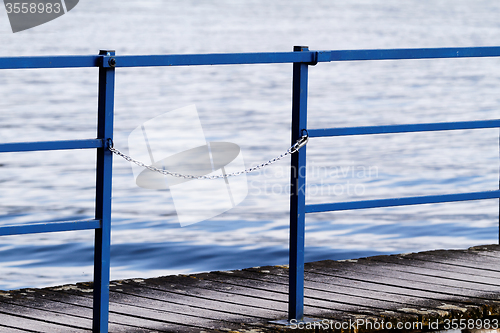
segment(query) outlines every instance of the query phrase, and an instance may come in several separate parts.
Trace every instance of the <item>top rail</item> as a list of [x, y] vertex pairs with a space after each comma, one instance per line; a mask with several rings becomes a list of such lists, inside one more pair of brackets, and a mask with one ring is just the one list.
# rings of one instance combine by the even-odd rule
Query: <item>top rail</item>
[[120, 56], [116, 56], [116, 67], [134, 67], [157, 66], [184, 66], [207, 65], [222, 65], [245, 64], [296, 63], [311, 63], [315, 62], [316, 52], [277, 52], [275, 53], [243, 53], [221, 54], [203, 54], [181, 55], [156, 55]]
[[[485, 47], [434, 48], [400, 49], [350, 50], [326, 51], [284, 52], [242, 53], [198, 54], [163, 55], [84, 56], [49, 56], [27, 57], [8, 57], [0, 58], [0, 69], [56, 68], [97, 67], [101, 66], [106, 67], [138, 67], [161, 66], [181, 66], [214, 65], [250, 64], [291, 63], [305, 63], [314, 65], [318, 62], [373, 60], [446, 58], [493, 57], [500, 56], [500, 47]], [[107, 61], [110, 57], [115, 60], [112, 64]]]
[[[327, 51], [328, 56], [319, 54], [318, 61], [345, 61], [368, 60], [386, 60], [419, 59], [442, 58], [455, 58], [478, 57], [495, 57], [500, 56], [500, 47], [497, 46], [493, 47], [470, 47], [448, 48], [430, 48], [408, 49], [394, 49], [354, 50], [332, 51]], [[323, 58], [329, 56], [329, 60], [322, 60]]]
[[6, 57], [0, 58], [0, 69], [26, 69], [49, 68], [64, 68], [87, 67], [98, 67], [101, 62], [101, 56], [92, 56], [89, 55], [85, 56], [46, 56], [24, 57]]

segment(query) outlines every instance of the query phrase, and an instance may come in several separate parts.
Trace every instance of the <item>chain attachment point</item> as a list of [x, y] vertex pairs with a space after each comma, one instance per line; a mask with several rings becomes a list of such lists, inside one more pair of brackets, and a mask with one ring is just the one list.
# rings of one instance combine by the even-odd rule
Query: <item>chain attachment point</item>
[[108, 138], [106, 142], [107, 142], [107, 148], [111, 150], [110, 148], [114, 148], [114, 143], [112, 139], [110, 138]]
[[290, 153], [292, 153], [292, 154], [296, 152], [301, 148], [307, 144], [309, 139], [307, 131], [308, 130], [303, 130], [302, 132], [306, 131], [305, 132], [300, 139], [298, 139], [296, 143], [291, 147], [291, 149]]

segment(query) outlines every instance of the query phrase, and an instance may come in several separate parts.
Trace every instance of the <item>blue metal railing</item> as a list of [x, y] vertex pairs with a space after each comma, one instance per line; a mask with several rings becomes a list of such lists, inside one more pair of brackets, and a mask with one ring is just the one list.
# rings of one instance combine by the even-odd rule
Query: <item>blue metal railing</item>
[[[43, 223], [0, 227], [0, 236], [9, 235], [76, 230], [95, 229], [93, 332], [108, 332], [110, 248], [112, 168], [112, 153], [107, 149], [113, 138], [113, 114], [115, 75], [115, 68], [122, 67], [218, 65], [293, 63], [292, 120], [291, 139], [292, 145], [306, 133], [311, 137], [341, 136], [488, 128], [500, 127], [500, 119], [489, 120], [416, 124], [317, 129], [307, 129], [307, 105], [308, 67], [321, 62], [344, 61], [447, 58], [478, 57], [500, 57], [500, 47], [371, 50], [309, 51], [307, 47], [295, 46], [293, 52], [267, 53], [123, 56], [116, 56], [114, 51], [101, 51], [98, 56], [68, 56], [0, 58], [0, 69], [99, 67], [99, 93], [97, 137], [89, 140], [75, 140], [0, 144], [0, 153], [10, 152], [71, 149], [97, 149], [97, 164], [95, 218], [90, 220]], [[370, 208], [500, 198], [500, 190], [453, 194], [411, 197], [306, 205], [305, 201], [306, 169], [306, 145], [291, 157], [290, 232], [289, 289], [289, 319], [304, 319], [304, 258], [305, 214], [319, 212]], [[293, 172], [301, 169], [305, 172]]]
[[0, 227], [0, 236], [39, 233], [69, 231], [95, 229], [94, 262], [93, 318], [93, 332], [108, 332], [109, 292], [110, 248], [112, 174], [112, 153], [108, 149], [108, 141], [113, 139], [114, 100], [115, 68], [102, 66], [102, 59], [115, 55], [113, 51], [101, 51], [99, 56], [61, 57], [36, 57], [0, 58], [0, 68], [5, 69], [34, 68], [95, 67], [99, 66], [98, 114], [97, 139], [35, 142], [11, 143], [0, 144], [0, 153], [52, 150], [81, 149], [97, 148], [96, 182], [95, 218], [90, 220], [38, 223], [22, 225]]

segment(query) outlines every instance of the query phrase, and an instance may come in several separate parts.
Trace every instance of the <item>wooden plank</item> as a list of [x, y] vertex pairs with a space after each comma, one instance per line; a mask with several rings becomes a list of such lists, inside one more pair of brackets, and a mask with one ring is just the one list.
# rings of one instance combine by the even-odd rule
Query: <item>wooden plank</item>
[[[213, 291], [222, 288], [221, 293], [234, 293], [230, 298], [242, 299], [241, 296], [252, 296], [248, 299], [252, 304], [244, 303], [238, 305], [250, 308], [259, 302], [263, 300], [262, 295], [257, 293], [255, 289], [232, 285], [226, 282], [222, 283], [216, 283], [201, 279], [200, 274], [187, 277], [183, 276], [172, 277], [172, 276], [158, 278], [148, 279], [142, 284], [149, 288], [162, 290], [174, 287], [181, 292], [190, 292], [194, 289], [193, 284], [200, 288], [197, 295], [204, 294], [200, 287], [210, 288], [205, 291]], [[363, 309], [363, 311], [356, 312], [356, 315], [348, 311], [338, 311], [333, 308], [325, 309], [317, 308], [313, 305], [305, 307], [313, 311], [307, 315], [310, 317], [329, 318], [334, 318], [340, 320], [354, 320], [368, 316], [372, 318], [376, 318], [383, 319], [380, 317], [376, 317], [371, 309], [360, 307], [357, 309]], [[272, 293], [264, 296], [274, 298], [278, 295], [280, 303], [286, 304], [287, 294], [283, 293]], [[286, 319], [287, 315], [284, 310], [280, 316], [273, 318], [269, 316], [264, 321], [265, 324], [269, 320]], [[415, 319], [418, 316], [409, 315], [406, 317]], [[141, 289], [141, 293], [148, 292]], [[165, 280], [169, 281], [166, 284]], [[137, 290], [137, 287], [132, 287]]]
[[450, 288], [449, 292], [444, 292], [441, 290], [437, 290], [428, 285], [424, 285], [425, 288], [413, 289], [409, 289], [401, 286], [401, 281], [398, 279], [392, 279], [381, 277], [377, 279], [373, 276], [364, 276], [360, 274], [356, 276], [357, 280], [347, 277], [340, 277], [332, 275], [327, 275], [308, 272], [306, 274], [306, 285], [310, 281], [320, 282], [326, 285], [347, 287], [351, 287], [363, 291], [375, 291], [387, 293], [388, 295], [403, 296], [409, 296], [425, 300], [428, 299], [440, 302], [445, 301], [449, 301], [453, 298], [457, 302], [470, 302], [481, 303], [485, 300], [482, 299], [453, 294], [454, 290]]
[[[168, 298], [164, 292], [156, 292], [148, 293], [148, 295], [153, 294], [153, 297], [147, 296], [145, 291], [139, 295], [134, 295], [118, 292], [111, 292], [110, 297], [111, 303], [118, 303], [124, 307], [130, 308], [129, 313], [133, 314], [137, 316], [146, 317], [157, 320], [167, 320], [170, 322], [177, 322], [202, 329], [218, 329], [237, 330], [242, 328], [243, 324], [254, 325], [261, 321], [265, 322], [266, 319], [231, 313], [213, 310], [209, 311], [198, 307], [183, 306], [184, 312], [177, 312], [165, 311], [165, 309], [171, 309], [171, 305]], [[133, 307], [125, 304], [133, 304]]]
[[[329, 276], [333, 279], [340, 277], [357, 282], [364, 282], [369, 281], [383, 285], [404, 288], [410, 292], [414, 291], [427, 291], [442, 294], [445, 301], [453, 300], [455, 296], [469, 298], [476, 304], [484, 304], [489, 307], [492, 306], [489, 310], [493, 314], [497, 313], [498, 309], [494, 307], [488, 299], [493, 300], [498, 299], [498, 293], [490, 292], [480, 292], [454, 285], [450, 286], [433, 284], [434, 281], [423, 281], [426, 279], [412, 279], [408, 280], [407, 276], [403, 277], [393, 272], [381, 271], [376, 272], [357, 269], [354, 262], [348, 262], [322, 261], [313, 263], [306, 264], [306, 272], [322, 276]], [[337, 269], [343, 266], [347, 268], [345, 270]]]
[[32, 331], [22, 330], [12, 327], [10, 327], [6, 325], [0, 324], [0, 332], [9, 333], [25, 333], [34, 332], [36, 333], [36, 331]]
[[439, 255], [425, 254], [419, 255], [410, 255], [405, 259], [413, 260], [416, 264], [419, 261], [440, 264], [435, 266], [437, 270], [458, 271], [471, 274], [477, 276], [496, 278], [500, 275], [500, 261], [496, 263], [489, 260], [483, 261], [476, 258], [470, 258], [468, 261], [461, 258], [454, 258], [454, 259], [443, 257]]
[[[209, 319], [225, 320], [230, 322], [241, 323], [239, 322], [249, 323], [258, 320], [266, 320], [270, 318], [282, 317], [285, 313], [284, 311], [276, 311], [272, 309], [259, 311], [259, 316], [255, 316], [256, 312], [252, 310], [250, 306], [243, 306], [239, 300], [233, 298], [233, 302], [238, 302], [241, 311], [234, 311], [231, 306], [224, 308], [218, 307], [224, 304], [232, 304], [224, 302], [201, 302], [201, 304], [196, 301], [200, 299], [194, 299], [194, 305], [184, 304], [177, 304], [171, 303], [170, 293], [155, 288], [141, 287], [143, 286], [136, 287], [132, 286], [131, 288], [127, 288], [124, 292], [113, 294], [113, 301], [123, 303], [140, 304], [145, 307], [152, 307], [159, 308], [171, 311], [172, 306], [178, 308], [177, 313], [193, 312], [197, 317]], [[207, 305], [212, 307], [208, 309]], [[245, 309], [249, 310], [245, 313]], [[177, 299], [180, 296], [176, 295]]]
[[[391, 303], [393, 305], [382, 309], [387, 310], [398, 311], [402, 308], [420, 308], [425, 307], [430, 311], [435, 310], [443, 313], [445, 308], [453, 308], [456, 310], [448, 310], [450, 316], [457, 312], [472, 314], [482, 313], [484, 302], [478, 299], [475, 303], [469, 299], [463, 298], [464, 303], [449, 296], [445, 303], [443, 299], [435, 299], [427, 297], [417, 297], [413, 294], [405, 295], [398, 293], [362, 288], [357, 285], [353, 285], [352, 281], [346, 280], [352, 284], [346, 285], [325, 283], [325, 276], [317, 276], [316, 282], [309, 279], [309, 274], [305, 274], [307, 278], [305, 282], [306, 289], [305, 294], [308, 299], [312, 290], [321, 290], [330, 293], [330, 295], [350, 295], [362, 297], [369, 301], [374, 300], [383, 300]], [[237, 276], [243, 279], [253, 279], [258, 280], [261, 285], [270, 281], [274, 284], [286, 285], [288, 280], [288, 271], [281, 267], [265, 267], [260, 269], [252, 271], [247, 269], [243, 271], [234, 271], [233, 275]], [[497, 303], [491, 302], [496, 307]], [[408, 311], [402, 311], [401, 312], [408, 313]]]
[[[234, 299], [234, 295], [224, 292], [196, 287], [200, 282], [205, 283], [207, 282], [197, 281], [191, 277], [183, 276], [170, 276], [160, 278], [144, 280], [138, 279], [114, 281], [110, 289], [113, 292], [130, 293], [137, 293], [145, 296], [154, 298], [155, 293], [149, 284], [161, 279], [160, 285], [165, 288], [158, 290], [166, 293], [162, 294], [160, 292], [158, 300], [168, 299], [168, 303], [183, 305], [195, 308], [218, 309], [218, 311], [253, 316], [257, 317], [266, 316], [270, 313], [280, 316], [286, 313], [286, 303], [273, 300], [267, 301], [259, 305], [260, 300], [251, 298], [252, 304], [247, 306], [241, 304]], [[173, 284], [174, 283], [178, 284], [181, 280], [186, 280], [188, 288]], [[78, 293], [78, 291], [70, 290], [74, 293]], [[188, 283], [194, 281], [194, 285]], [[83, 296], [87, 293], [81, 293]]]
[[[209, 330], [208, 326], [193, 325], [192, 320], [188, 315], [174, 314], [156, 309], [148, 308], [141, 306], [143, 304], [126, 305], [116, 304], [112, 301], [110, 304], [110, 331], [119, 332], [128, 332], [140, 329], [145, 332], [149, 332], [152, 330], [163, 332], [179, 331], [186, 332], [199, 332], [201, 328]], [[57, 292], [45, 289], [40, 291], [34, 290], [30, 294], [38, 303], [31, 303], [33, 307], [37, 308], [46, 307], [56, 311], [72, 315], [85, 317], [90, 319], [92, 316], [92, 298], [88, 295], [84, 296], [66, 293], [61, 291]], [[18, 297], [14, 293], [14, 299]], [[185, 309], [188, 313], [190, 309]], [[43, 297], [43, 301], [39, 299]]]
[[[149, 288], [160, 290], [170, 290], [169, 286], [174, 286], [178, 290], [189, 293], [194, 290], [194, 285], [197, 285], [197, 295], [204, 295], [208, 294], [225, 302], [231, 302], [238, 301], [238, 306], [243, 306], [247, 311], [257, 305], [262, 306], [268, 306], [268, 308], [262, 308], [263, 311], [261, 316], [266, 318], [266, 320], [273, 320], [282, 319], [287, 317], [287, 302], [288, 298], [287, 289], [283, 289], [279, 291], [273, 290], [268, 291], [256, 289], [255, 286], [237, 286], [226, 281], [222, 283], [216, 283], [204, 279], [199, 275], [193, 275], [188, 278], [184, 277], [164, 277], [157, 279], [148, 279], [145, 285]], [[319, 307], [315, 315], [321, 314], [325, 317], [332, 316], [350, 318], [350, 315], [344, 306], [342, 311], [335, 311], [334, 304], [328, 303], [330, 307], [324, 311]], [[373, 314], [369, 308], [357, 307], [368, 313]], [[274, 309], [283, 309], [278, 313], [271, 315]], [[321, 304], [313, 304], [312, 307]], [[169, 283], [177, 283], [174, 285]]]
[[194, 276], [170, 276], [168, 277], [148, 279], [141, 283], [136, 282], [129, 280], [120, 287], [124, 292], [135, 294], [147, 295], [151, 297], [160, 297], [157, 299], [164, 299], [193, 307], [198, 307], [215, 310], [234, 314], [251, 316], [257, 318], [276, 318], [286, 315], [287, 306], [286, 301], [281, 297], [274, 297], [274, 295], [268, 298], [256, 298], [252, 296], [251, 291], [238, 297], [228, 285], [223, 286], [213, 285]]
[[479, 269], [481, 271], [480, 275], [485, 274], [493, 274], [496, 272], [500, 272], [500, 257], [496, 256], [484, 255], [483, 254], [490, 251], [458, 250], [437, 250], [420, 253], [413, 253], [405, 255], [405, 257], [443, 263], [450, 263], [466, 267]]
[[342, 263], [344, 267], [341, 268], [333, 263], [313, 263], [314, 267], [320, 270], [324, 269], [324, 273], [329, 274], [333, 268], [336, 273], [346, 277], [354, 277], [360, 273], [385, 277], [393, 277], [399, 280], [405, 288], [414, 289], [414, 282], [420, 282], [429, 285], [436, 290], [446, 289], [449, 287], [470, 290], [467, 295], [476, 297], [480, 294], [493, 295], [499, 288], [493, 285], [476, 283], [455, 279], [451, 280], [445, 277], [428, 272], [430, 274], [421, 274], [418, 269], [402, 268], [398, 265], [394, 264], [387, 264], [381, 263], [377, 265], [370, 264], [362, 260], [357, 260], [356, 262]]
[[8, 303], [2, 301], [1, 312], [3, 313], [20, 316], [27, 317], [38, 320], [43, 321], [50, 323], [66, 326], [66, 329], [87, 330], [92, 327], [92, 322], [87, 318], [79, 317], [68, 315], [64, 313], [55, 312], [48, 310], [44, 309], [32, 308], [26, 305], [22, 305], [24, 306]]
[[[139, 285], [135, 285], [128, 286], [135, 292], [139, 294], [158, 299], [162, 299], [165, 291], [172, 288], [181, 293], [193, 293], [194, 288], [192, 286], [193, 283], [199, 287], [203, 285], [213, 289], [208, 289], [198, 288], [193, 296], [198, 296], [194, 299], [199, 301], [200, 297], [206, 297], [207, 292], [212, 296], [223, 298], [223, 303], [216, 303], [212, 302], [207, 306], [216, 306], [211, 309], [216, 310], [220, 305], [229, 306], [226, 310], [233, 311], [231, 307], [237, 306], [248, 312], [254, 311], [253, 306], [263, 300], [259, 295], [255, 295], [253, 289], [240, 288], [224, 283], [223, 288], [217, 295], [213, 292], [222, 286], [209, 281], [201, 280], [198, 275], [187, 277], [169, 277], [149, 279]], [[270, 320], [276, 320], [283, 319], [287, 317], [286, 311], [281, 311], [273, 316], [270, 315], [275, 311], [271, 308], [266, 309], [261, 309], [262, 318], [255, 318], [252, 324], [258, 326], [257, 324], [265, 324]], [[281, 304], [286, 307], [287, 294], [279, 294], [274, 293], [266, 296], [270, 297], [269, 301]], [[337, 318], [352, 318], [349, 313], [336, 311], [333, 309], [328, 309], [321, 312], [327, 317], [335, 314]], [[280, 299], [272, 301], [278, 294]], [[187, 285], [181, 285], [183, 281]], [[134, 281], [128, 281], [130, 284]], [[170, 283], [176, 283], [174, 286]], [[231, 318], [227, 320], [235, 320]], [[129, 292], [125, 289], [123, 290]]]
[[[13, 296], [9, 301], [13, 301], [21, 303], [28, 303], [31, 307], [40, 309], [47, 308], [54, 311], [88, 319], [92, 319], [92, 299], [87, 292], [87, 297], [70, 294], [61, 291], [55, 292], [48, 289], [43, 289], [39, 290], [33, 289], [14, 291], [9, 293]], [[110, 303], [110, 323], [109, 327], [111, 332], [150, 332], [152, 329], [163, 332], [177, 331], [192, 332], [199, 332], [199, 328], [190, 327], [183, 324], [171, 323], [164, 319], [167, 317], [162, 313], [159, 321], [149, 320], [155, 317], [153, 313], [149, 313], [141, 317], [137, 312], [144, 312], [139, 308]], [[29, 295], [30, 300], [23, 299], [23, 295]]]
[[[358, 316], [361, 314], [375, 318], [387, 318], [386, 313], [390, 311], [398, 312], [399, 318], [408, 320], [412, 319], [416, 321], [417, 317], [411, 311], [407, 311], [401, 302], [386, 299], [382, 300], [371, 298], [367, 295], [356, 297], [348, 293], [341, 294], [337, 291], [329, 290], [326, 292], [320, 292], [310, 288], [306, 288], [305, 293], [305, 314], [309, 317], [319, 317], [337, 319], [341, 318], [338, 313], [344, 312], [346, 314]], [[278, 285], [281, 288], [286, 287], [287, 277], [281, 277], [281, 281], [275, 278], [271, 278], [272, 281], [267, 280], [253, 281], [249, 282], [248, 275], [250, 273], [247, 269], [243, 271], [244, 276], [239, 280], [229, 280], [225, 272], [223, 276], [215, 277], [212, 273], [210, 277], [205, 277], [215, 281], [243, 285], [247, 283], [251, 284], [255, 283], [263, 288], [270, 289], [275, 289]], [[324, 297], [330, 302], [329, 307], [323, 308], [317, 304], [318, 299]], [[438, 313], [443, 313], [443, 310], [435, 311], [428, 309], [427, 314], [437, 318]], [[231, 275], [231, 277], [239, 273], [238, 271], [234, 271]]]
[[65, 333], [69, 332], [82, 333], [91, 333], [90, 329], [86, 330], [70, 328], [70, 327], [58, 324], [48, 323], [40, 320], [32, 319], [28, 316], [24, 316], [14, 315], [0, 311], [0, 319], [2, 323], [2, 327], [9, 327], [4, 331], [8, 332], [16, 330], [24, 332], [49, 333]]
[[[404, 304], [420, 304], [433, 300], [436, 294], [427, 292], [412, 291], [399, 287], [389, 286], [377, 283], [361, 281], [354, 281], [350, 279], [340, 278], [317, 274], [307, 272], [305, 283], [307, 289], [318, 289], [330, 292], [354, 295], [363, 296], [369, 298], [384, 299], [392, 302]], [[280, 278], [279, 282], [286, 285], [288, 274], [288, 270], [281, 267], [265, 267], [258, 271], [249, 272], [249, 269], [241, 273], [248, 278], [268, 280], [268, 276], [275, 275]], [[469, 300], [466, 297], [462, 300]], [[278, 282], [277, 278], [273, 280]]]
[[496, 273], [500, 272], [499, 268], [500, 262], [497, 257], [485, 256], [481, 254], [477, 253], [468, 254], [460, 253], [456, 253], [455, 258], [452, 258], [441, 256], [441, 251], [435, 255], [435, 261], [442, 261], [441, 257], [445, 259], [449, 262], [455, 262], [460, 265], [472, 268], [477, 268], [482, 270], [486, 272], [489, 271]]
[[[351, 285], [363, 289], [382, 291], [390, 293], [421, 297], [426, 298], [435, 299], [439, 301], [448, 301], [452, 298], [458, 302], [472, 302], [478, 303], [489, 302], [487, 298], [493, 298], [495, 294], [491, 293], [485, 294], [486, 298], [476, 297], [477, 293], [473, 290], [465, 289], [454, 286], [450, 286], [442, 285], [438, 288], [433, 284], [416, 280], [407, 280], [403, 279], [392, 272], [376, 272], [368, 270], [359, 271], [351, 267], [342, 269], [346, 264], [357, 265], [352, 263], [321, 261], [306, 264], [306, 281], [310, 280], [336, 285], [340, 283], [342, 285]], [[270, 270], [271, 273], [287, 276], [287, 271], [284, 267], [264, 267], [260, 269]], [[334, 265], [338, 265], [336, 269]]]
[[500, 245], [496, 244], [491, 244], [493, 245], [484, 245], [472, 247], [467, 250], [468, 252], [472, 252], [477, 254], [480, 255], [498, 257], [500, 257]]
[[[137, 289], [138, 295], [128, 295], [122, 290], [127, 288], [127, 283], [124, 281], [115, 281], [111, 287], [110, 300], [110, 318], [113, 320], [117, 314], [127, 316], [122, 322], [128, 322], [132, 319], [128, 318], [133, 316], [133, 321], [137, 322], [137, 318], [148, 318], [148, 319], [169, 324], [170, 329], [174, 329], [173, 325], [180, 322], [182, 326], [176, 325], [175, 329], [181, 331], [188, 331], [199, 332], [200, 328], [206, 331], [217, 328], [222, 328], [233, 330], [245, 327], [252, 329], [253, 326], [258, 325], [259, 320], [265, 322], [268, 320], [239, 314], [229, 313], [217, 309], [217, 305], [228, 306], [223, 303], [216, 304], [213, 311], [205, 310], [197, 305], [199, 298], [193, 297], [189, 306], [185, 305], [179, 306], [175, 304], [171, 304], [172, 299], [163, 292], [152, 291], [148, 289]], [[86, 292], [84, 288], [68, 288], [63, 292], [72, 294], [71, 302], [83, 305], [90, 305], [90, 293]], [[166, 329], [151, 323], [142, 323], [141, 327], [156, 329]], [[173, 295], [179, 299], [183, 299], [184, 295]], [[174, 306], [178, 312], [170, 312]], [[200, 316], [202, 311], [207, 317]], [[112, 290], [114, 289], [120, 289], [120, 291]], [[164, 310], [169, 308], [169, 312]], [[152, 304], [157, 307], [153, 308]]]
[[2, 324], [19, 329], [24, 330], [47, 333], [84, 332], [91, 333], [91, 322], [87, 320], [77, 318], [63, 314], [51, 313], [48, 311], [44, 311], [5, 303], [1, 303], [0, 318]]
[[403, 256], [379, 256], [359, 260], [358, 263], [369, 265], [378, 265], [378, 263], [384, 263], [384, 267], [389, 266], [398, 271], [402, 271], [429, 276], [433, 276], [444, 277], [453, 280], [457, 280], [464, 281], [480, 285], [479, 288], [482, 288], [482, 285], [500, 286], [500, 282], [497, 278], [483, 275], [481, 276], [477, 274], [478, 269], [474, 269], [466, 267], [441, 263], [433, 261], [421, 260], [417, 260]]
[[[249, 304], [257, 300], [275, 300], [279, 301], [285, 306], [288, 299], [288, 289], [287, 285], [268, 282], [239, 279], [230, 275], [224, 276], [213, 273], [194, 274], [195, 280], [204, 280], [207, 285], [220, 287], [222, 285], [232, 287], [226, 292], [230, 293], [239, 300], [245, 299], [243, 304]], [[308, 298], [305, 303], [310, 315], [321, 316], [340, 314], [339, 312], [363, 313], [375, 315], [384, 306], [391, 306], [390, 302], [381, 301], [380, 304], [372, 304], [372, 306], [365, 306], [359, 303], [364, 300], [361, 298], [348, 296], [344, 297], [319, 291], [313, 291], [314, 295]], [[161, 283], [155, 285], [155, 288], [163, 289], [164, 285]], [[350, 299], [350, 302], [345, 301]], [[245, 296], [251, 296], [250, 298]]]

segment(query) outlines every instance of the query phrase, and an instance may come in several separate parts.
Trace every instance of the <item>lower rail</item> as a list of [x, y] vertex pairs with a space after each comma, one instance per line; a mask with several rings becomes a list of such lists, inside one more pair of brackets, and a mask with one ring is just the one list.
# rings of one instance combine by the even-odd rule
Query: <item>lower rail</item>
[[0, 227], [0, 236], [4, 236], [24, 234], [69, 231], [81, 230], [96, 229], [101, 228], [101, 220], [91, 219], [93, 220], [81, 220], [71, 221], [55, 222], [39, 223], [22, 225], [8, 226], [4, 226]]
[[70, 140], [52, 141], [30, 142], [10, 143], [0, 144], [0, 153], [11, 152], [19, 152], [38, 151], [57, 150], [78, 149], [82, 149], [103, 148], [104, 144], [102, 139], [86, 139], [82, 140]]
[[333, 211], [350, 210], [372, 208], [376, 208], [400, 206], [437, 203], [476, 200], [500, 198], [500, 190], [494, 190], [492, 191], [473, 192], [454, 194], [434, 195], [385, 199], [369, 200], [346, 202], [330, 203], [306, 205], [305, 210], [306, 213], [313, 213]]

